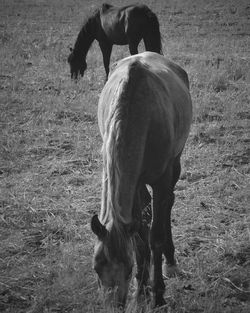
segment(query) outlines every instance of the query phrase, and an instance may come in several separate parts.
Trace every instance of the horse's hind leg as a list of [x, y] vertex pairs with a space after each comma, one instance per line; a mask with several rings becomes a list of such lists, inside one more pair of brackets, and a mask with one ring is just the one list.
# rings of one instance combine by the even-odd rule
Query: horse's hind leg
[[174, 265], [175, 264], [174, 255], [174, 248], [172, 238], [170, 220], [171, 209], [173, 202], [173, 167], [171, 162], [165, 172], [161, 177], [156, 183], [152, 185], [153, 191], [153, 219], [150, 234], [150, 243], [153, 257], [154, 267], [154, 276], [153, 280], [154, 306], [160, 306], [165, 304], [165, 301], [163, 297], [165, 289], [162, 272], [162, 254], [167, 252], [168, 263], [169, 262]]
[[165, 230], [165, 237], [164, 235], [165, 241], [163, 251], [164, 255], [166, 259], [166, 263], [164, 267], [164, 274], [168, 276], [173, 276], [173, 275], [178, 273], [178, 268], [177, 270], [176, 262], [174, 256], [174, 246], [172, 238], [171, 223], [171, 210], [174, 203], [175, 196], [174, 193], [174, 189], [177, 182], [179, 178], [181, 170], [180, 159], [180, 155], [174, 160], [173, 164], [172, 177], [172, 184], [169, 190], [169, 199], [165, 209], [165, 218], [164, 216], [165, 224], [164, 228]]
[[128, 40], [129, 50], [131, 55], [138, 54], [138, 46], [141, 39], [142, 38], [137, 38], [139, 37], [133, 34], [131, 34], [128, 36]]
[[155, 46], [153, 43], [152, 36], [148, 36], [148, 34], [144, 36], [143, 39], [144, 45], [145, 47], [145, 51], [150, 51], [160, 53], [160, 49], [159, 49], [156, 47]]
[[150, 45], [150, 42], [149, 42], [147, 37], [145, 36], [144, 35], [143, 40], [145, 48], [145, 51], [153, 51]]

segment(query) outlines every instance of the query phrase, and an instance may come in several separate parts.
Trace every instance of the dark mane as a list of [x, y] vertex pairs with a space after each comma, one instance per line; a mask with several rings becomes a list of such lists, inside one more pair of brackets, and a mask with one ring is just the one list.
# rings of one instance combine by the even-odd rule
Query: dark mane
[[[96, 19], [98, 19], [100, 14], [98, 9], [96, 9], [93, 14], [85, 18], [83, 25], [77, 37], [77, 39], [75, 43], [74, 50], [77, 53], [81, 53], [83, 49], [84, 50], [88, 51], [91, 45], [95, 38], [94, 33], [95, 33], [96, 23]], [[86, 46], [87, 48], [83, 47]]]

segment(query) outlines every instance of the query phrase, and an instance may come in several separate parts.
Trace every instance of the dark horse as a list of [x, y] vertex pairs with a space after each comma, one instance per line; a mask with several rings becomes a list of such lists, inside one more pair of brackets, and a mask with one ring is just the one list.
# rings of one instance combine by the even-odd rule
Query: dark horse
[[101, 8], [95, 11], [94, 14], [87, 19], [79, 33], [73, 49], [71, 47], [71, 52], [68, 58], [68, 61], [70, 65], [71, 77], [76, 79], [80, 73], [82, 77], [87, 67], [86, 61], [86, 57], [92, 43], [96, 39], [99, 43], [103, 56], [103, 60], [107, 79], [109, 72], [109, 66], [111, 53], [113, 45], [129, 45], [130, 55], [137, 54], [139, 42], [143, 39], [147, 51], [162, 53], [161, 40], [161, 36], [157, 16], [145, 5], [131, 5], [119, 8], [108, 4], [103, 4]]
[[[177, 269], [174, 252], [171, 229], [171, 211], [174, 201], [174, 187], [179, 178], [181, 168], [180, 159], [189, 131], [192, 118], [192, 106], [187, 73], [180, 67], [159, 54], [151, 52], [145, 52], [124, 59], [119, 62], [110, 76], [100, 96], [98, 108], [98, 121], [103, 141], [103, 167], [102, 190], [102, 203], [100, 216], [94, 215], [91, 222], [92, 231], [97, 235], [94, 256], [94, 268], [98, 275], [100, 284], [104, 289], [108, 290], [107, 299], [112, 305], [124, 306], [126, 299], [134, 262], [133, 257], [135, 251], [137, 266], [137, 273], [136, 277], [138, 283], [137, 296], [143, 295], [148, 289], [150, 259], [151, 251], [154, 268], [153, 273], [153, 296], [155, 306], [165, 305], [164, 294], [164, 284], [162, 272], [162, 254], [165, 258], [164, 266], [169, 274], [176, 273]], [[150, 233], [143, 216], [144, 207], [151, 201], [146, 185], [150, 185], [153, 193], [152, 220], [150, 228]]]

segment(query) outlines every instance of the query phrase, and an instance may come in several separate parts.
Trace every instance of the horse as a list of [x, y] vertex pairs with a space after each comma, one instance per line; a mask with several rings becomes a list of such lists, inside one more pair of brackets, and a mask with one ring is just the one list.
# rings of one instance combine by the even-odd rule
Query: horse
[[68, 58], [68, 62], [70, 66], [71, 78], [77, 80], [79, 73], [82, 77], [87, 67], [86, 58], [88, 52], [94, 40], [98, 41], [102, 52], [104, 65], [106, 73], [106, 81], [108, 77], [110, 58], [113, 45], [129, 45], [130, 54], [133, 55], [138, 53], [138, 45], [143, 38], [146, 50], [156, 52], [162, 54], [161, 36], [158, 18], [146, 5], [130, 5], [123, 7], [116, 7], [106, 3], [102, 4], [101, 8], [94, 11], [93, 15], [87, 18], [82, 27], [78, 35], [73, 49], [69, 48], [71, 52]]
[[[138, 299], [145, 293], [150, 295], [148, 284], [150, 269], [150, 260], [152, 254], [153, 272], [153, 307], [165, 305], [164, 294], [165, 288], [162, 269], [166, 268], [170, 274], [177, 273], [178, 269], [174, 255], [174, 248], [171, 229], [171, 209], [174, 203], [174, 189], [179, 177], [181, 169], [180, 160], [184, 146], [188, 137], [192, 118], [192, 104], [189, 88], [188, 76], [184, 69], [159, 54], [152, 52], [144, 52], [126, 58], [119, 61], [111, 74], [100, 95], [98, 106], [98, 124], [103, 141], [102, 150], [103, 164], [101, 209], [99, 215], [95, 214], [91, 220], [91, 228], [96, 237], [93, 260], [93, 267], [97, 274], [99, 283], [104, 291], [106, 303], [114, 307], [125, 306], [130, 281], [135, 257], [137, 265], [137, 288], [136, 295]], [[145, 222], [143, 209], [152, 203], [152, 219], [150, 227]], [[148, 191], [147, 186], [151, 187], [153, 195], [151, 202], [151, 195]], [[166, 258], [162, 265], [162, 256]]]

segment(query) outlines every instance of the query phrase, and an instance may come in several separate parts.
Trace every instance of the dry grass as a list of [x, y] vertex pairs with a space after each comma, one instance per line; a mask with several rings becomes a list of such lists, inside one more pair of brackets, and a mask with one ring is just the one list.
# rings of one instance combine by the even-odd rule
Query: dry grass
[[[25, 312], [33, 313], [48, 312], [106, 312], [98, 293], [91, 262], [94, 237], [89, 228], [90, 216], [100, 208], [101, 144], [97, 123], [96, 110], [99, 94], [103, 85], [104, 71], [99, 47], [94, 44], [88, 57], [88, 70], [85, 77], [76, 85], [69, 80], [69, 69], [66, 63], [69, 47], [73, 44], [84, 17], [98, 2], [78, 0], [30, 1], [2, 0], [0, 18], [0, 53], [1, 61], [0, 84], [1, 151], [0, 176], [0, 311], [8, 313]], [[250, 8], [247, 1], [227, 1], [223, 0], [195, 1], [188, 0], [154, 1], [144, 1], [156, 12], [159, 18], [163, 37], [163, 49], [166, 55], [184, 67], [189, 74], [194, 108], [194, 119], [190, 136], [182, 158], [183, 165], [181, 178], [176, 189], [176, 200], [172, 219], [177, 258], [180, 266], [187, 275], [166, 280], [166, 294], [167, 306], [157, 311], [170, 313], [249, 312], [250, 307], [249, 182], [249, 85], [250, 81], [249, 36], [249, 18]], [[129, 298], [127, 312], [152, 312], [150, 305], [138, 306]], [[128, 47], [115, 47], [112, 56], [112, 62], [128, 55]], [[112, 1], [120, 6], [123, 1]], [[131, 293], [134, 287], [131, 283]]]

